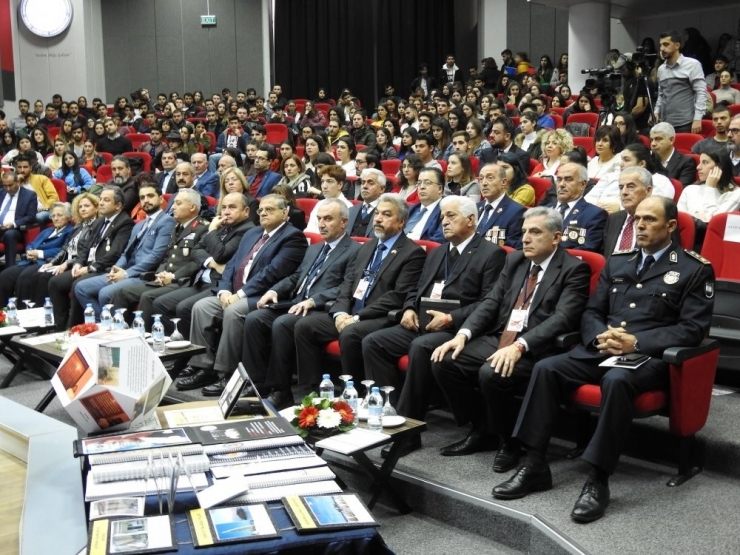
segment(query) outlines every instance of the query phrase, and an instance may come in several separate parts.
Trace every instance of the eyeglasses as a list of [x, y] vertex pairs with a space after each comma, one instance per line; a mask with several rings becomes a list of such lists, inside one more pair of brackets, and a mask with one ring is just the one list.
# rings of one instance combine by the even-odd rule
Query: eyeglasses
[[740, 129], [736, 128], [729, 128], [728, 130], [730, 134], [740, 133]]
[[434, 185], [441, 186], [441, 184], [439, 183], [428, 180], [418, 181], [418, 186], [428, 187]]
[[284, 210], [274, 207], [260, 207], [257, 211], [258, 214], [270, 214], [278, 210]]

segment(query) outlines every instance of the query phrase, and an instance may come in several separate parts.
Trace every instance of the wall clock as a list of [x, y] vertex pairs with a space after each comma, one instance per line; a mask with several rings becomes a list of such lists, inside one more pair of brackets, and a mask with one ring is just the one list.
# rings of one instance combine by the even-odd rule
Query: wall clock
[[21, 0], [19, 8], [20, 16], [26, 27], [34, 34], [41, 37], [48, 38], [56, 36], [65, 31], [70, 25], [72, 19], [73, 11], [71, 0]]

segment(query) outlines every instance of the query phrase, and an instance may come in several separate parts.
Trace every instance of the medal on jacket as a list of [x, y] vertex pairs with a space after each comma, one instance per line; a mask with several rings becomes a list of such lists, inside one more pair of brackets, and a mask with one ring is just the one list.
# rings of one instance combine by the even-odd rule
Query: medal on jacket
[[185, 257], [189, 256], [189, 251], [190, 251], [189, 247], [185, 247], [182, 249], [183, 255]]
[[667, 284], [674, 284], [678, 282], [680, 276], [679, 272], [672, 271], [668, 271], [664, 276], [663, 281]]
[[109, 252], [111, 247], [110, 244], [110, 239], [109, 237], [106, 241], [106, 245], [105, 249], [107, 253], [108, 250]]

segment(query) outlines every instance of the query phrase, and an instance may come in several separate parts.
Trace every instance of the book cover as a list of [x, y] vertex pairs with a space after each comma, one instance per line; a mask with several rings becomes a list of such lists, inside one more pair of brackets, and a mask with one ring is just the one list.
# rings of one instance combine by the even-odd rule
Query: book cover
[[280, 534], [271, 518], [267, 507], [263, 504], [255, 504], [253, 505], [242, 505], [231, 507], [219, 507], [208, 509], [197, 509], [187, 512], [188, 521], [195, 547], [201, 547], [234, 542], [245, 542], [264, 539], [279, 538]]
[[88, 547], [88, 555], [107, 555], [127, 553], [150, 553], [176, 551], [177, 547], [174, 537], [170, 515], [159, 515], [157, 516], [128, 518], [118, 519], [102, 519], [94, 521], [92, 525]]
[[297, 435], [297, 433], [289, 423], [281, 417], [272, 417], [258, 420], [233, 421], [207, 425], [188, 428], [192, 434], [196, 443], [207, 445], [272, 438], [276, 438], [289, 435]]
[[337, 495], [296, 495], [286, 496], [283, 500], [284, 505], [295, 525], [298, 532], [319, 532], [378, 525], [368, 509], [356, 494], [339, 494]]

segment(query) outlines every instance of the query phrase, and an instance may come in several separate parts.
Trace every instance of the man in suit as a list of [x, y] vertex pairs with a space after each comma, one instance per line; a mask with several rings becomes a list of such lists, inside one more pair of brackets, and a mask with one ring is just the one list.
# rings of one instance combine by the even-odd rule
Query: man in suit
[[388, 325], [387, 315], [390, 310], [401, 308], [408, 292], [415, 287], [425, 260], [424, 251], [405, 235], [403, 230], [408, 217], [408, 206], [400, 195], [385, 194], [380, 197], [374, 221], [374, 232], [377, 239], [364, 243], [358, 252], [353, 273], [348, 273], [341, 287], [336, 302], [328, 313], [313, 314], [301, 319], [295, 326], [295, 336], [299, 380], [304, 384], [318, 384], [324, 371], [323, 348], [327, 343], [338, 339], [340, 344], [342, 369], [345, 373], [353, 375], [358, 382], [365, 377], [361, 343], [365, 336]]
[[289, 208], [286, 200], [278, 195], [270, 194], [261, 199], [259, 211], [261, 225], [245, 233], [235, 254], [226, 265], [221, 279], [211, 290], [213, 295], [200, 300], [193, 305], [190, 332], [191, 342], [209, 347], [207, 353], [193, 357], [190, 361], [191, 366], [198, 369], [193, 375], [179, 380], [176, 385], [179, 390], [201, 389], [205, 396], [219, 396], [241, 358], [241, 344], [243, 336], [244, 319], [248, 313], [257, 307], [257, 303], [264, 293], [282, 279], [292, 274], [303, 260], [307, 245], [306, 239], [303, 233], [288, 223]]
[[483, 200], [477, 203], [478, 213], [477, 233], [489, 240], [499, 245], [504, 245], [517, 249], [521, 247], [521, 229], [525, 207], [509, 198], [506, 194], [508, 187], [508, 181], [505, 170], [493, 162], [482, 167], [479, 173], [479, 183]]
[[309, 247], [300, 266], [294, 273], [280, 281], [264, 294], [257, 304], [259, 310], [251, 312], [247, 315], [244, 326], [242, 361], [255, 382], [269, 392], [268, 399], [278, 410], [292, 405], [291, 377], [296, 365], [296, 353], [294, 335], [295, 326], [304, 316], [324, 310], [327, 302], [336, 300], [340, 287], [346, 275], [353, 273], [355, 258], [361, 246], [346, 234], [348, 210], [345, 204], [337, 199], [324, 199], [318, 203], [319, 232], [324, 240]]
[[79, 281], [106, 274], [117, 261], [128, 243], [134, 224], [128, 214], [123, 211], [124, 196], [122, 190], [114, 185], [105, 185], [101, 190], [98, 211], [99, 217], [92, 226], [86, 242], [78, 245], [77, 256], [70, 270], [52, 277], [49, 281], [49, 295], [53, 303], [55, 320], [58, 330], [62, 331], [81, 322], [74, 320], [70, 310], [70, 293]]
[[98, 318], [103, 305], [110, 303], [116, 290], [129, 285], [142, 282], [140, 275], [145, 272], [153, 271], [161, 262], [165, 256], [170, 237], [176, 224], [175, 220], [161, 209], [161, 191], [155, 184], [145, 183], [139, 188], [139, 199], [142, 209], [147, 216], [133, 227], [128, 243], [117, 261], [107, 274], [80, 281], [73, 287], [73, 297], [78, 302], [72, 302], [72, 320], [77, 321], [83, 318], [86, 305], [91, 304]]
[[588, 180], [587, 167], [574, 163], [560, 165], [557, 171], [556, 182], [557, 202], [549, 207], [558, 210], [563, 220], [563, 233], [561, 238], [563, 247], [597, 252], [601, 252], [604, 234], [604, 229], [608, 215], [606, 211], [601, 208], [586, 201], [583, 196]]
[[209, 196], [213, 198], [218, 198], [219, 194], [219, 178], [218, 174], [209, 170], [208, 167], [207, 157], [205, 153], [194, 153], [191, 157], [191, 163], [194, 169], [194, 187], [202, 196]]
[[0, 193], [0, 239], [4, 243], [5, 265], [6, 269], [15, 265], [18, 248], [18, 244], [23, 238], [20, 228], [35, 223], [37, 210], [37, 196], [33, 191], [26, 188], [22, 188], [16, 172], [12, 170], [5, 170], [2, 174], [2, 181], [3, 189]]
[[651, 128], [650, 134], [651, 150], [657, 154], [669, 178], [679, 180], [684, 187], [696, 183], [696, 163], [692, 157], [678, 152], [674, 147], [675, 135], [675, 131], [672, 125], [666, 122], [660, 122]]
[[490, 137], [493, 148], [483, 150], [480, 157], [480, 165], [496, 162], [500, 154], [508, 152], [514, 153], [522, 163], [523, 168], [528, 169], [530, 157], [526, 151], [516, 146], [514, 142], [515, 127], [511, 119], [505, 116], [500, 116], [494, 120], [491, 128]]
[[[603, 516], [610, 497], [608, 478], [615, 470], [633, 418], [633, 400], [644, 391], [668, 388], [668, 365], [660, 359], [666, 347], [697, 345], [709, 331], [714, 298], [714, 273], [709, 262], [691, 251], [685, 251], [671, 241], [671, 234], [677, 225], [677, 208], [670, 199], [655, 196], [644, 199], [634, 212], [638, 249], [611, 256], [601, 274], [596, 291], [590, 298], [580, 324], [582, 344], [567, 353], [542, 360], [536, 364], [513, 435], [527, 448], [527, 457], [511, 479], [493, 488], [493, 496], [500, 499], [517, 499], [535, 491], [543, 491], [552, 488], [552, 477], [545, 458], [554, 420], [561, 404], [582, 384], [601, 384], [601, 408], [596, 429], [582, 457], [593, 467], [571, 514], [572, 519], [581, 522], [590, 522]], [[599, 366], [607, 357], [628, 355], [634, 352], [650, 357], [638, 367], [629, 369]]]
[[271, 189], [281, 180], [281, 175], [269, 169], [274, 158], [275, 151], [273, 146], [263, 142], [260, 146], [255, 157], [253, 167], [256, 172], [247, 178], [250, 194], [256, 198], [261, 198], [270, 193]]
[[[406, 296], [399, 318], [399, 325], [371, 333], [361, 342], [367, 377], [380, 384], [396, 387], [391, 396], [393, 404], [400, 398], [397, 409], [400, 414], [423, 421], [428, 403], [429, 393], [434, 384], [431, 372], [431, 353], [436, 347], [453, 337], [454, 333], [494, 284], [504, 265], [506, 252], [497, 245], [486, 240], [476, 233], [477, 209], [473, 200], [467, 197], [450, 196], [443, 199], [441, 205], [443, 233], [447, 243], [429, 252], [416, 288]], [[421, 303], [423, 298], [457, 301], [448, 311], [429, 310], [425, 316]], [[398, 359], [408, 353], [409, 364], [402, 390], [397, 367]], [[417, 435], [408, 445], [404, 454], [420, 447], [422, 442]], [[419, 322], [427, 320], [428, 324], [422, 328]]]
[[606, 258], [616, 252], [635, 249], [636, 237], [634, 230], [634, 217], [635, 211], [640, 202], [652, 194], [652, 176], [648, 170], [638, 166], [626, 168], [620, 172], [619, 179], [620, 200], [624, 209], [609, 215], [606, 224], [604, 232], [604, 242], [602, 252]]
[[404, 228], [405, 234], [411, 239], [417, 240], [419, 239], [440, 242], [444, 241], [442, 230], [439, 204], [444, 190], [445, 180], [441, 170], [434, 168], [425, 168], [420, 171], [417, 186], [420, 203], [415, 204], [410, 208], [408, 219]]
[[374, 238], [373, 225], [374, 215], [381, 195], [385, 190], [386, 178], [382, 171], [372, 168], [367, 168], [362, 171], [360, 178], [361, 186], [360, 194], [362, 199], [362, 204], [354, 205], [349, 208], [348, 217], [347, 230], [350, 236], [355, 237], [369, 237]]
[[157, 174], [157, 182], [163, 194], [173, 194], [177, 192], [177, 184], [175, 176], [175, 169], [178, 163], [177, 155], [167, 147], [161, 153], [161, 159], [162, 171]]
[[[192, 255], [200, 269], [193, 275], [188, 286], [178, 288], [157, 298], [153, 303], [153, 312], [162, 315], [162, 321], [167, 331], [174, 328], [170, 320], [175, 317], [182, 319], [178, 328], [185, 337], [189, 338], [192, 308], [197, 301], [211, 295], [211, 289], [221, 277], [226, 265], [236, 252], [244, 234], [255, 226], [249, 217], [250, 211], [247, 197], [241, 193], [229, 193], [222, 199], [222, 213], [210, 222], [207, 233], [203, 234], [195, 246]], [[182, 371], [179, 377], [186, 377], [189, 373]]]
[[493, 288], [462, 325], [454, 338], [437, 348], [432, 355], [432, 372], [447, 399], [460, 426], [472, 421], [472, 428], [467, 437], [442, 449], [442, 454], [448, 456], [466, 455], [494, 447], [499, 435], [504, 443], [494, 459], [494, 471], [502, 472], [516, 465], [521, 454], [520, 446], [511, 438], [518, 406], [514, 396], [524, 393], [536, 360], [553, 353], [554, 339], [559, 335], [576, 329], [588, 297], [590, 274], [588, 265], [566, 253], [561, 246], [562, 220], [558, 211], [538, 206], [526, 212], [523, 225], [523, 250], [508, 254], [504, 269]]
[[[206, 197], [194, 188], [194, 179], [195, 171], [193, 165], [188, 162], [180, 162], [175, 166], [174, 177], [177, 189], [176, 193], [187, 189], [192, 190], [200, 196], [199, 205], [200, 209], [199, 213], [203, 218], [210, 219], [213, 215], [213, 210], [209, 206]], [[175, 208], [175, 201], [177, 194], [172, 194], [164, 210], [168, 214], [174, 216]]]

